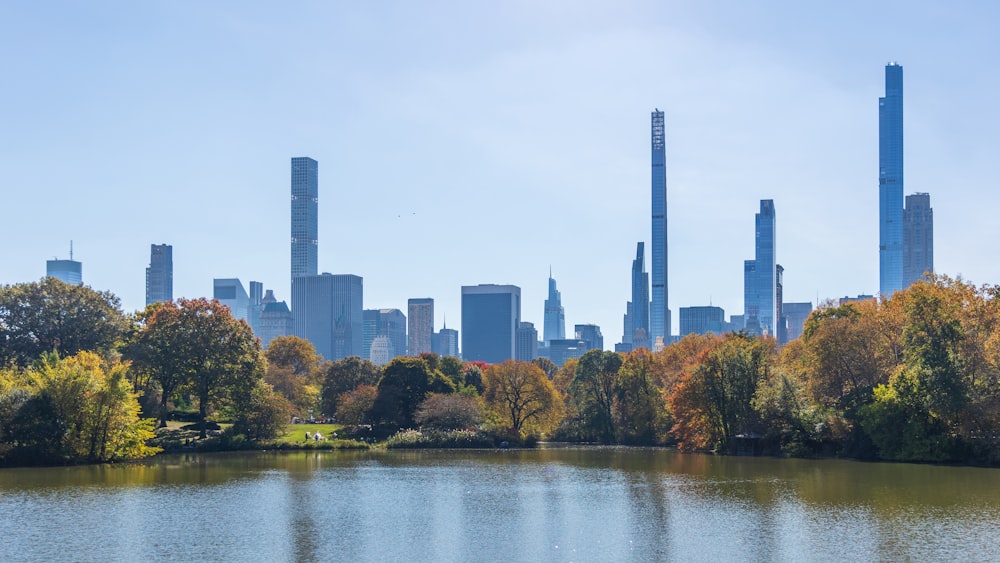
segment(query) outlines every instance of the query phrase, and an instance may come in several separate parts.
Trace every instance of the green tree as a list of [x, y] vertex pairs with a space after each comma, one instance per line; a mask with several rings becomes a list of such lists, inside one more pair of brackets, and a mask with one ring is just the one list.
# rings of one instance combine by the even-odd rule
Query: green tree
[[338, 403], [340, 396], [363, 385], [376, 386], [382, 373], [380, 369], [368, 360], [364, 360], [356, 356], [352, 356], [340, 360], [323, 364], [323, 383], [321, 393], [321, 404], [322, 412], [327, 415], [340, 417]]
[[278, 436], [283, 430], [288, 420], [291, 406], [283, 396], [275, 392], [268, 383], [260, 381], [250, 392], [246, 400], [239, 403], [237, 410], [237, 415], [233, 425], [233, 432], [246, 436], [249, 440], [258, 442], [272, 439]]
[[594, 349], [587, 352], [579, 359], [573, 379], [569, 386], [569, 390], [580, 416], [581, 431], [586, 438], [611, 443], [615, 438], [615, 429], [612, 408], [616, 391], [618, 372], [622, 364], [622, 356], [615, 352]]
[[660, 389], [656, 386], [652, 372], [653, 354], [643, 347], [626, 355], [619, 369], [615, 386], [612, 407], [616, 440], [618, 443], [650, 445], [661, 441], [665, 432], [666, 414], [665, 401]]
[[414, 426], [414, 415], [418, 407], [430, 393], [455, 393], [455, 385], [439, 372], [431, 370], [424, 358], [398, 357], [385, 366], [382, 376], [378, 383], [378, 394], [372, 410], [372, 417], [380, 424], [405, 428]]
[[70, 356], [84, 350], [97, 352], [111, 350], [122, 340], [128, 324], [117, 297], [109, 292], [99, 292], [82, 285], [75, 286], [47, 276], [40, 281], [0, 287], [0, 365], [27, 366], [46, 352], [57, 351], [64, 356]]
[[483, 373], [484, 383], [484, 400], [505, 427], [521, 437], [530, 434], [544, 435], [555, 429], [561, 420], [563, 411], [561, 398], [552, 383], [538, 366], [529, 362], [509, 360], [502, 363], [489, 366]]
[[[182, 386], [188, 388], [197, 396], [199, 403], [199, 417], [202, 439], [207, 435], [206, 423], [210, 405], [227, 398], [246, 399], [264, 375], [264, 361], [259, 342], [245, 322], [234, 318], [228, 308], [213, 299], [183, 299], [165, 303], [154, 312], [137, 339], [135, 359], [161, 386], [164, 397], [162, 405], [165, 412], [166, 398]], [[161, 425], [165, 420], [165, 413], [161, 413]]]

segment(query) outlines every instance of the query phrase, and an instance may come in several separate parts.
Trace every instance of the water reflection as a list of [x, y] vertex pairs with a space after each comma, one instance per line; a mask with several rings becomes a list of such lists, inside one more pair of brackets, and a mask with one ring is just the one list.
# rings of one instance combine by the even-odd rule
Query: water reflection
[[532, 450], [254, 453], [166, 456], [135, 464], [0, 471], [0, 561], [31, 561], [47, 559], [129, 560], [357, 561], [584, 560], [751, 560], [992, 559], [1000, 522], [1000, 471], [976, 468], [684, 455], [662, 449], [555, 447]]

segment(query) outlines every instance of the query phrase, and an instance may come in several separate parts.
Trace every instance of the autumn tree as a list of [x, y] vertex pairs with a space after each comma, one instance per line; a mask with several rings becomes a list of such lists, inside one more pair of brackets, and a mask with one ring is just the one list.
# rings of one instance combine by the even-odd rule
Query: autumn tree
[[341, 396], [363, 385], [376, 386], [382, 373], [380, 369], [368, 360], [364, 360], [356, 356], [352, 356], [340, 360], [324, 363], [321, 369], [323, 373], [323, 381], [321, 393], [321, 408], [323, 413], [330, 416], [339, 416], [338, 400]]
[[522, 436], [529, 434], [545, 434], [556, 428], [561, 418], [563, 410], [560, 396], [541, 368], [529, 362], [509, 360], [502, 363], [489, 366], [483, 373], [484, 383], [484, 400], [506, 427], [516, 434]]
[[345, 424], [362, 425], [371, 423], [371, 412], [378, 394], [378, 388], [371, 385], [360, 385], [354, 389], [341, 394], [337, 401], [337, 408], [338, 420]]
[[227, 307], [214, 300], [181, 298], [175, 302], [168, 302], [156, 309], [138, 337], [136, 342], [135, 361], [151, 374], [163, 390], [161, 425], [165, 422], [166, 398], [181, 387], [189, 388], [198, 398], [201, 438], [206, 436], [206, 423], [210, 405], [226, 398], [247, 398], [263, 376], [264, 362], [260, 344], [245, 321], [235, 319]]
[[430, 393], [455, 393], [455, 385], [438, 371], [431, 370], [424, 359], [409, 357], [397, 357], [385, 366], [382, 376], [378, 383], [378, 394], [372, 410], [372, 417], [380, 424], [405, 428], [414, 426], [414, 414], [419, 406]]
[[662, 440], [667, 422], [664, 396], [657, 386], [652, 372], [653, 354], [643, 347], [626, 354], [618, 371], [612, 399], [612, 413], [614, 424], [616, 442], [624, 444], [653, 444]]
[[482, 423], [483, 419], [478, 398], [457, 394], [447, 394], [431, 393], [419, 406], [414, 417], [416, 422], [424, 427], [447, 430], [475, 427]]
[[71, 356], [80, 351], [106, 351], [115, 347], [124, 335], [128, 324], [117, 297], [109, 292], [98, 292], [85, 285], [71, 285], [52, 277], [46, 277], [40, 281], [0, 287], [0, 365], [14, 365], [25, 367], [45, 353], [57, 350], [62, 356]]
[[320, 357], [316, 352], [315, 347], [306, 339], [296, 336], [287, 335], [274, 338], [269, 344], [267, 349], [264, 353], [269, 365], [291, 368], [293, 375], [304, 378], [311, 376], [319, 366]]
[[618, 371], [622, 364], [622, 356], [615, 352], [594, 349], [587, 352], [579, 359], [573, 379], [568, 388], [580, 417], [581, 432], [590, 439], [605, 442], [612, 442], [615, 438], [615, 428], [612, 410], [618, 377]]

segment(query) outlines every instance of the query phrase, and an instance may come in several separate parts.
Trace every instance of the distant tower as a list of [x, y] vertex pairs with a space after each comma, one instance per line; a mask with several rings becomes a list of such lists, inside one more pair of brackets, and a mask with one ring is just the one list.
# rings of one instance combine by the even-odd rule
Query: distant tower
[[434, 347], [433, 352], [441, 356], [446, 356], [459, 357], [459, 338], [458, 331], [453, 329], [448, 329], [445, 322], [443, 327], [439, 332], [434, 335]]
[[769, 334], [777, 337], [778, 315], [779, 310], [777, 289], [778, 283], [778, 274], [776, 260], [776, 220], [773, 200], [760, 200], [760, 212], [755, 215], [755, 260], [744, 261], [744, 316], [747, 330], [754, 333]]
[[933, 211], [931, 207], [929, 193], [917, 193], [906, 196], [903, 217], [903, 286], [907, 287], [914, 282], [925, 277], [925, 273], [933, 273]]
[[546, 347], [549, 343], [553, 339], [565, 339], [565, 319], [564, 310], [561, 304], [561, 295], [556, 286], [556, 282], [552, 277], [551, 268], [548, 283], [548, 296], [544, 303], [544, 315], [543, 338]]
[[173, 300], [172, 287], [172, 273], [173, 269], [172, 258], [172, 246], [165, 244], [157, 245], [152, 243], [150, 251], [150, 264], [146, 271], [146, 305], [161, 302], [166, 302]]
[[245, 320], [249, 325], [250, 315], [250, 298], [245, 289], [241, 281], [237, 278], [217, 278], [213, 280], [213, 298], [217, 300], [223, 305], [229, 307], [234, 318]]
[[653, 344], [668, 344], [670, 340], [671, 326], [670, 312], [668, 306], [668, 260], [667, 201], [665, 163], [665, 140], [664, 113], [656, 109], [651, 115], [651, 174], [652, 229], [651, 256], [652, 300], [650, 311], [649, 341]]
[[521, 303], [521, 292], [519, 287], [511, 285], [482, 284], [474, 286], [462, 286], [462, 325], [461, 330], [463, 358], [469, 361], [483, 361], [489, 363], [499, 363], [516, 357], [516, 332], [520, 325]]
[[324, 273], [320, 275], [301, 276], [292, 278], [292, 300], [293, 334], [310, 341], [323, 358], [329, 360], [338, 360], [354, 355], [361, 356], [363, 337], [362, 305], [363, 301], [363, 279], [359, 276], [347, 274], [335, 275]]
[[410, 298], [408, 302], [408, 340], [407, 353], [411, 356], [417, 356], [426, 352], [432, 352], [433, 348], [434, 324], [434, 300], [430, 298]]
[[631, 313], [632, 349], [645, 348], [652, 350], [653, 341], [650, 332], [649, 274], [645, 271], [644, 260], [644, 242], [638, 242], [635, 259], [632, 266], [632, 298]]
[[309, 157], [296, 157], [291, 159], [291, 275], [293, 279], [300, 276], [314, 276], [318, 272], [318, 162]]
[[519, 326], [516, 332], [516, 342], [515, 359], [522, 361], [531, 361], [538, 357], [538, 333], [532, 322], [520, 322]]
[[53, 259], [46, 262], [46, 276], [55, 278], [71, 285], [78, 285], [82, 284], [82, 263], [77, 261], [73, 260], [73, 245], [71, 240], [70, 245], [70, 256], [68, 260]]
[[903, 71], [901, 66], [890, 62], [885, 68], [885, 96], [879, 98], [879, 177], [880, 295], [887, 296], [904, 287], [903, 280], [903, 197], [904, 190], [903, 133]]

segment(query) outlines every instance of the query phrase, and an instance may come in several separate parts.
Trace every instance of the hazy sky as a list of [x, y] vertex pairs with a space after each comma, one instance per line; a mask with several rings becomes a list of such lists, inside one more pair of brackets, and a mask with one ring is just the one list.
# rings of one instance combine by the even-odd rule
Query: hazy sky
[[620, 340], [636, 241], [650, 242], [650, 111], [666, 111], [670, 305], [676, 334], [679, 307], [711, 304], [742, 314], [743, 259], [753, 258], [754, 215], [762, 198], [776, 201], [778, 262], [785, 266], [785, 301], [805, 301], [876, 292], [878, 285], [878, 199], [877, 108], [888, 60], [903, 64], [905, 95], [905, 193], [930, 192], [935, 215], [935, 270], [978, 283], [1000, 283], [998, 206], [1000, 5], [992, 2], [563, 2], [517, 1], [473, 2], [5, 2], [0, 4], [0, 178], [3, 207], [0, 238], [0, 284], [38, 280], [48, 258], [67, 257], [71, 238], [87, 284], [119, 294], [127, 312], [143, 306], [150, 243], [173, 244], [175, 297], [211, 296], [214, 276], [261, 281], [282, 300], [289, 296], [290, 157], [307, 155], [319, 161], [319, 271], [362, 275], [366, 308], [405, 307], [408, 297], [434, 297], [437, 323], [460, 329], [460, 285], [507, 282], [522, 287], [522, 318], [541, 327], [550, 264], [562, 294], [568, 324], [599, 323], [608, 349]]

